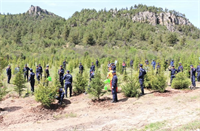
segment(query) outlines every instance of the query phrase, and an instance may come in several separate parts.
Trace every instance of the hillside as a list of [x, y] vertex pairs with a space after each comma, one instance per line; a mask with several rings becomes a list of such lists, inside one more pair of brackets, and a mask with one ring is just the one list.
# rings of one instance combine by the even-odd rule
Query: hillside
[[[80, 51], [77, 52], [77, 48], [73, 48], [78, 45], [86, 47], [85, 51], [92, 46], [98, 46], [104, 50], [104, 48], [110, 48], [121, 49], [128, 46], [140, 50], [152, 50], [156, 52], [179, 50], [188, 49], [193, 50], [199, 47], [200, 45], [198, 41], [200, 36], [200, 30], [193, 26], [185, 16], [185, 15], [175, 11], [154, 7], [148, 7], [145, 5], [136, 5], [133, 7], [122, 9], [100, 10], [100, 11], [85, 9], [79, 12], [75, 12], [72, 17], [66, 20], [37, 6], [31, 6], [29, 10], [22, 14], [14, 15], [10, 14], [6, 15], [0, 15], [0, 39], [1, 53], [9, 55], [24, 55], [33, 52], [39, 54], [45, 53], [46, 55], [58, 52], [64, 48], [72, 49], [80, 55]], [[87, 50], [92, 53], [91, 49]]]

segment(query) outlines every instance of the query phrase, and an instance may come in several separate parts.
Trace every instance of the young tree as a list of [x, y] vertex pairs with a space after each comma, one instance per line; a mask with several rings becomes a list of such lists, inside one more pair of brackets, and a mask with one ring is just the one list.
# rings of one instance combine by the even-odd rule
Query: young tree
[[103, 90], [105, 84], [101, 80], [100, 72], [98, 70], [95, 72], [95, 76], [92, 80], [90, 84], [90, 88], [87, 89], [87, 93], [91, 95], [92, 97], [96, 99], [97, 97], [97, 100], [100, 100], [100, 96], [103, 96], [105, 93]]
[[23, 89], [27, 87], [23, 84], [25, 84], [25, 79], [24, 81], [22, 70], [19, 70], [21, 71], [17, 73], [14, 80], [14, 86], [15, 84], [14, 91], [16, 91], [19, 95], [20, 97], [22, 93], [22, 91], [25, 90]]
[[84, 92], [85, 92], [85, 87], [86, 89], [88, 82], [86, 78], [85, 80], [85, 77], [79, 73], [78, 72], [76, 76], [75, 87], [77, 87], [73, 89], [73, 92], [76, 94], [80, 94]]

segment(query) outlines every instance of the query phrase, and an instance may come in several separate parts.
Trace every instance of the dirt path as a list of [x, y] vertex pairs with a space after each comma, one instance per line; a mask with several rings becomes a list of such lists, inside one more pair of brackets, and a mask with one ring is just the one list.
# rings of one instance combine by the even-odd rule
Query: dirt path
[[169, 92], [162, 94], [155, 92], [155, 93], [144, 90], [147, 94], [139, 99], [135, 98], [126, 98], [120, 93], [118, 93], [119, 102], [115, 104], [110, 103], [111, 99], [111, 95], [108, 94], [104, 96], [106, 100], [98, 103], [94, 103], [87, 97], [89, 96], [84, 94], [70, 98], [65, 100], [65, 107], [58, 107], [55, 105], [55, 110], [50, 110], [42, 108], [39, 103], [35, 102], [35, 101], [33, 96], [26, 98], [14, 98], [10, 97], [0, 103], [0, 107], [5, 111], [0, 111], [0, 124], [1, 130], [6, 131], [33, 131], [37, 130], [48, 131], [85, 130], [97, 131], [98, 130], [108, 131], [127, 130], [144, 129], [145, 126], [151, 123], [160, 122], [164, 122], [165, 124], [164, 129], [174, 129], [195, 120], [200, 120], [200, 89], [192, 90], [194, 91], [175, 90], [168, 88]]

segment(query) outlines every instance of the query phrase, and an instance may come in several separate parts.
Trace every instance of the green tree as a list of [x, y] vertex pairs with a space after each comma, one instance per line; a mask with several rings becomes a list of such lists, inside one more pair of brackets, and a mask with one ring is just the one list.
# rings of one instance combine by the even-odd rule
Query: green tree
[[14, 91], [16, 91], [19, 95], [20, 97], [22, 93], [22, 91], [25, 90], [23, 89], [27, 87], [23, 84], [25, 84], [25, 80], [24, 80], [22, 71], [20, 70], [21, 71], [17, 73], [14, 80], [14, 86], [15, 84]]
[[85, 77], [79, 73], [78, 72], [76, 76], [75, 87], [77, 87], [73, 89], [73, 92], [76, 94], [80, 94], [85, 92], [85, 87], [86, 89], [88, 82], [86, 78], [85, 80]]
[[184, 72], [179, 72], [179, 73], [175, 75], [177, 76], [173, 79], [172, 84], [172, 88], [177, 89], [182, 89], [190, 87], [188, 86], [191, 85], [191, 81], [189, 80]]
[[94, 45], [95, 43], [95, 41], [92, 34], [87, 34], [89, 35], [85, 35], [83, 39], [83, 43], [85, 44]]

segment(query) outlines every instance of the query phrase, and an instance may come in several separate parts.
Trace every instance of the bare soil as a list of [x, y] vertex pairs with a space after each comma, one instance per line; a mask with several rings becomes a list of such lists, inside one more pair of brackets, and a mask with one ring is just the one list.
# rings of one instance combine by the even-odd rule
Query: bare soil
[[200, 120], [200, 87], [195, 90], [178, 90], [172, 89], [168, 87], [166, 92], [162, 93], [145, 90], [146, 95], [139, 98], [128, 98], [124, 97], [122, 93], [118, 93], [119, 103], [111, 103], [112, 95], [109, 93], [103, 96], [101, 101], [91, 101], [88, 95], [82, 94], [78, 96], [74, 96], [70, 98], [65, 98], [63, 106], [59, 106], [55, 103], [49, 107], [43, 107], [38, 103], [34, 100], [34, 96], [23, 98], [17, 98], [9, 96], [4, 99], [0, 104], [0, 123], [1, 131], [34, 131], [38, 130], [47, 131], [56, 131], [87, 130], [96, 131], [100, 130], [105, 131], [131, 130], [140, 129], [144, 129], [145, 126], [151, 123], [167, 121], [166, 128], [172, 130], [180, 126], [198, 119]]

